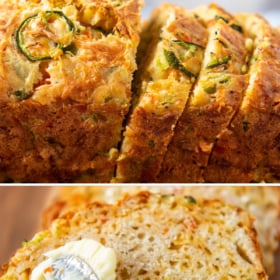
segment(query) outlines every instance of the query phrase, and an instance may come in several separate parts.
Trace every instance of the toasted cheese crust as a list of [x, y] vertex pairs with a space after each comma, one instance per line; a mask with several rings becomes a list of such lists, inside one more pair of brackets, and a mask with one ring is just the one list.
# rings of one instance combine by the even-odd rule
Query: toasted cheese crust
[[141, 1], [135, 0], [113, 1], [102, 0], [88, 1], [38, 1], [0, 1], [1, 20], [0, 25], [0, 88], [0, 148], [0, 181], [37, 182], [87, 181], [108, 182], [113, 175], [118, 143], [121, 137], [122, 123], [130, 105], [132, 75], [136, 68], [135, 57], [139, 38]]
[[134, 196], [126, 197], [116, 205], [110, 205], [95, 203], [79, 211], [68, 212], [62, 217], [54, 222], [49, 230], [39, 233], [13, 256], [1, 279], [23, 279], [28, 278], [32, 270], [36, 265], [44, 260], [44, 252], [59, 247], [68, 242], [84, 238], [93, 239], [111, 248], [116, 252], [117, 260], [117, 279], [186, 279], [186, 277], [205, 279], [213, 278], [242, 279], [267, 279], [260, 260], [261, 256], [252, 223], [252, 218], [247, 212], [217, 200], [197, 200], [189, 196], [153, 195], [147, 192], [143, 192]]

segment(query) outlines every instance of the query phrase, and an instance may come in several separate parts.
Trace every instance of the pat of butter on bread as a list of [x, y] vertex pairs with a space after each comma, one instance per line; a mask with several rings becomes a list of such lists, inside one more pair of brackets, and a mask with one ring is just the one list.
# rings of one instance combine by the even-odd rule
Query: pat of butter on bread
[[[81, 240], [68, 242], [63, 246], [53, 250], [47, 252], [43, 255], [48, 258], [47, 259], [34, 268], [31, 275], [30, 280], [41, 280], [45, 279], [52, 280], [56, 279], [52, 276], [53, 265], [57, 259], [63, 256], [71, 256], [79, 258], [83, 262], [89, 266], [95, 273], [99, 280], [116, 280], [116, 255], [114, 250], [110, 248], [104, 246], [98, 242], [90, 239], [83, 239]], [[77, 280], [77, 272], [73, 271], [67, 271], [67, 276]], [[67, 270], [67, 268], [60, 268]]]

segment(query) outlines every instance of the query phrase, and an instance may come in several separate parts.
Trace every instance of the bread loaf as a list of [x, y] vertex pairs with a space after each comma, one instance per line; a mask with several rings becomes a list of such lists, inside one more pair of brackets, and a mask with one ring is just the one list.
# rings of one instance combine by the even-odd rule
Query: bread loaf
[[156, 195], [147, 192], [143, 192], [134, 196], [126, 197], [116, 205], [110, 205], [99, 203], [92, 204], [79, 211], [70, 211], [60, 218], [54, 221], [49, 230], [38, 233], [34, 238], [18, 250], [7, 266], [0, 279], [28, 279], [33, 269], [43, 261], [47, 252], [76, 240], [91, 239], [101, 242], [104, 246], [112, 248], [115, 252], [117, 260], [116, 279], [166, 279], [173, 280], [187, 279], [268, 279], [262, 266], [260, 250], [256, 238], [255, 231], [252, 226], [252, 218], [246, 211], [217, 200], [197, 200], [190, 196]]
[[[166, 183], [217, 182], [221, 183], [273, 182], [279, 182], [279, 116], [279, 53], [280, 40], [279, 31], [271, 26], [261, 16], [253, 14], [243, 14], [233, 15], [213, 3], [208, 7], [200, 7], [187, 13], [195, 15], [195, 20], [203, 24], [208, 30], [199, 36], [209, 43], [203, 50], [204, 56], [201, 66], [197, 61], [196, 66], [200, 68], [199, 74], [192, 78], [192, 87], [184, 101], [180, 105], [186, 104], [183, 110], [178, 104], [161, 111], [162, 97], [166, 98], [168, 94], [178, 98], [179, 89], [174, 95], [175, 86], [170, 87], [163, 78], [162, 66], [168, 63], [168, 59], [162, 55], [159, 63], [155, 63], [161, 46], [166, 40], [166, 31], [161, 35], [151, 27], [159, 28], [161, 20], [172, 14], [164, 4], [157, 9], [142, 32], [143, 44], [146, 48], [146, 53], [140, 46], [139, 57], [139, 71], [134, 81], [138, 103], [132, 110], [124, 133], [116, 176], [112, 182], [149, 182]], [[186, 44], [193, 39], [189, 36], [181, 40]], [[177, 63], [184, 66], [184, 57], [179, 57]], [[180, 27], [178, 14], [174, 24]], [[169, 35], [170, 47], [174, 40]], [[195, 29], [190, 23], [187, 28]], [[173, 71], [179, 70], [173, 64]], [[155, 91], [150, 88], [157, 84]], [[197, 29], [192, 35], [200, 33]], [[170, 21], [166, 20], [167, 28]], [[159, 35], [162, 40], [158, 41]], [[181, 80], [180, 85], [184, 84]]]
[[109, 182], [114, 175], [115, 163], [118, 153], [117, 147], [121, 137], [122, 124], [130, 106], [132, 75], [136, 68], [135, 56], [139, 41], [141, 0], [129, 0], [117, 1], [113, 0], [57, 1], [0, 1], [0, 12], [1, 16], [0, 31], [0, 182]]
[[23, 1], [15, 0], [8, 2], [0, 0], [0, 182], [36, 182], [145, 183], [189, 183], [193, 182], [224, 183], [280, 182], [280, 123], [279, 119], [280, 41], [279, 30], [273, 27], [261, 16], [254, 14], [232, 14], [215, 4], [191, 10], [168, 4], [160, 5], [143, 26], [140, 39], [140, 19], [142, 0], [67, 0], [55, 1], [43, 0]]

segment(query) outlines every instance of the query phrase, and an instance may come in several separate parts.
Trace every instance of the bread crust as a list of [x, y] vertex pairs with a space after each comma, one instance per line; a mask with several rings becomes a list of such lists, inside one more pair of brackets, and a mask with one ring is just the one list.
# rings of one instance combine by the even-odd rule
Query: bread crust
[[[206, 167], [215, 142], [219, 135], [228, 125], [240, 105], [244, 91], [247, 87], [247, 78], [243, 70], [247, 63], [246, 61], [250, 53], [246, 48], [246, 35], [238, 30], [232, 28], [232, 26], [240, 26], [236, 19], [218, 6], [212, 4], [208, 8], [196, 11], [196, 14], [204, 21], [208, 28], [209, 35], [208, 44], [206, 48], [203, 65], [198, 79], [192, 93], [178, 122], [175, 131], [174, 136], [168, 148], [158, 180], [158, 182], [171, 182], [175, 183], [186, 182], [204, 182], [203, 172]], [[220, 60], [215, 67], [215, 59]], [[225, 61], [228, 57], [229, 61]]]
[[139, 41], [141, 0], [101, 0], [21, 1], [15, 0], [7, 2], [0, 0], [0, 183], [17, 182], [43, 183], [84, 182], [104, 183], [113, 182], [160, 182], [185, 183], [198, 182], [221, 183], [280, 182], [280, 120], [280, 86], [280, 41], [279, 30], [272, 27], [260, 15], [246, 14], [232, 15], [215, 4], [189, 12], [173, 5], [166, 4], [159, 7], [145, 26], [142, 35], [142, 42], [138, 50], [138, 71], [133, 82], [134, 92], [132, 99], [132, 79], [137, 66], [135, 57]]
[[[192, 87], [195, 82], [195, 77], [189, 76], [184, 73], [172, 65], [166, 56], [172, 54], [173, 60], [175, 55], [181, 59], [179, 63], [196, 75], [199, 73], [203, 57], [203, 53], [207, 40], [207, 33], [205, 28], [199, 20], [195, 18], [193, 14], [173, 5], [163, 4], [156, 9], [143, 32], [143, 43], [146, 47], [146, 51], [140, 44], [140, 50], [141, 56], [139, 69], [136, 75], [135, 81], [136, 95], [132, 112], [127, 124], [121, 148], [117, 166], [116, 182], [154, 182], [159, 172], [167, 147], [173, 136], [175, 127], [188, 99]], [[186, 49], [190, 44], [194, 50]], [[152, 37], [147, 45], [147, 37]], [[182, 47], [183, 44], [187, 45]]]
[[[208, 165], [204, 173], [206, 182], [252, 182], [271, 181], [274, 176], [277, 181], [277, 166], [272, 163], [275, 159], [273, 155], [277, 146], [277, 136], [279, 130], [277, 124], [279, 118], [278, 116], [277, 101], [279, 98], [279, 77], [280, 38], [273, 28], [262, 18], [256, 15], [240, 15], [239, 17], [248, 33], [254, 38], [254, 52], [251, 61], [249, 73], [249, 85], [244, 94], [241, 106], [227, 129], [223, 131], [215, 145]], [[269, 172], [269, 162], [273, 167]]]
[[[1, 110], [0, 117], [0, 182], [7, 182], [93, 182], [109, 182], [113, 176], [117, 154], [117, 147], [121, 137], [122, 123], [130, 107], [132, 75], [136, 68], [135, 58], [137, 45], [139, 41], [141, 0], [126, 0], [121, 2], [97, 0], [93, 1], [45, 1], [41, 3], [37, 1], [14, 1], [10, 4], [1, 2], [0, 10], [9, 9], [9, 18], [5, 17], [1, 23], [1, 43], [0, 79], [1, 83], [0, 106]], [[30, 61], [27, 54], [21, 53], [19, 44], [24, 48], [24, 43], [16, 43], [14, 37], [19, 31], [19, 26], [31, 17], [36, 18], [45, 13], [53, 13], [58, 10], [74, 24], [72, 44], [74, 54], [67, 50], [59, 56], [40, 61]]]

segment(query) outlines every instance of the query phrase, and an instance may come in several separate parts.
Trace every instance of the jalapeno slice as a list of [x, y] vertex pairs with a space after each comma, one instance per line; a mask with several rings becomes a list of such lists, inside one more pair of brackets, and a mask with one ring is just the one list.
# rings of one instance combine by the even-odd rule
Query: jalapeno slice
[[177, 43], [177, 44], [182, 46], [187, 49], [204, 49], [204, 47], [200, 45], [196, 44], [192, 42], [188, 42], [180, 40], [172, 40], [172, 42]]
[[26, 18], [20, 25], [16, 33], [16, 44], [19, 50], [31, 61], [36, 61], [50, 59], [57, 57], [63, 53], [65, 49], [71, 45], [75, 29], [73, 22], [60, 11], [46, 11]]
[[184, 66], [179, 60], [173, 51], [164, 50], [164, 54], [167, 61], [169, 65], [175, 69], [179, 70], [181, 72], [191, 78], [196, 78], [197, 76], [185, 67]]
[[206, 69], [212, 69], [219, 66], [229, 64], [227, 63], [231, 60], [231, 56], [226, 56], [228, 57], [217, 59], [219, 58], [212, 58], [212, 59], [208, 65], [207, 64]]

